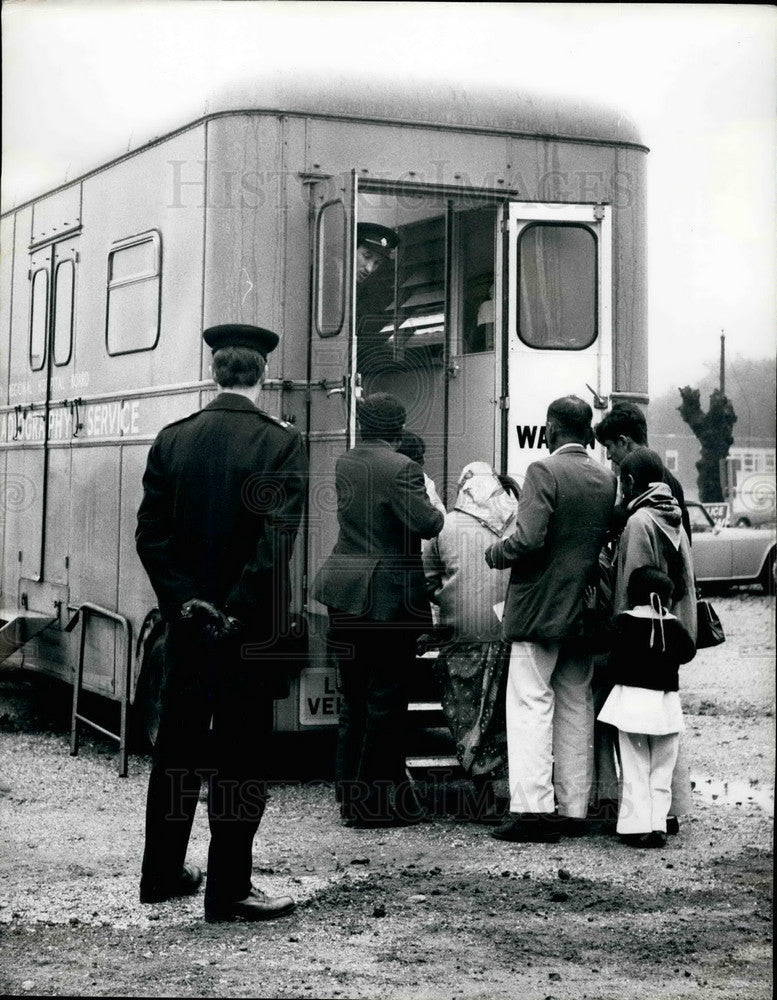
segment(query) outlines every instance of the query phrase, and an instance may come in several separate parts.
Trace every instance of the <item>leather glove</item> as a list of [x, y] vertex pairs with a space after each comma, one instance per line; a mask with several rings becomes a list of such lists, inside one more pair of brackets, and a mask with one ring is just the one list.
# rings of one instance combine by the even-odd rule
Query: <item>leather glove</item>
[[190, 621], [198, 626], [210, 642], [221, 642], [240, 628], [237, 619], [229, 617], [210, 602], [195, 598], [186, 602], [181, 608], [179, 615], [179, 620]]

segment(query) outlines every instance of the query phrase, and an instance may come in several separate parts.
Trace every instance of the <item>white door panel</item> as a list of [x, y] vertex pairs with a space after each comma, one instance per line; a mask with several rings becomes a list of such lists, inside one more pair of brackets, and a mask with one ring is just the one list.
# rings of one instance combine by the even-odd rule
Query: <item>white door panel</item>
[[[546, 205], [512, 202], [507, 207], [505, 223], [508, 274], [506, 339], [507, 393], [503, 431], [506, 438], [507, 471], [522, 483], [528, 464], [547, 454], [544, 429], [548, 403], [564, 395], [576, 395], [593, 405], [605, 404], [612, 387], [611, 270], [611, 219], [608, 205]], [[597, 446], [598, 458], [605, 460], [604, 452]]]

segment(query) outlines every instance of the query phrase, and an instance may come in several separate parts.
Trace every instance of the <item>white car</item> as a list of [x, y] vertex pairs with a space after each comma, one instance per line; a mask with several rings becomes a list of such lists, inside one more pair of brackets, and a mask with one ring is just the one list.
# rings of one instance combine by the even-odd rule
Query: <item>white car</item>
[[775, 554], [777, 550], [777, 534], [774, 530], [745, 527], [725, 527], [715, 523], [705, 508], [697, 502], [686, 501], [692, 529], [692, 554], [697, 583], [701, 585], [759, 583], [766, 594], [775, 592]]

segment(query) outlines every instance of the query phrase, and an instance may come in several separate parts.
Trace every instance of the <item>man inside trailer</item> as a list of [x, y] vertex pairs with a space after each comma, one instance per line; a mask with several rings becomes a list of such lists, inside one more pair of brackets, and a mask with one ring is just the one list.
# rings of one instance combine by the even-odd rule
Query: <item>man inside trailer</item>
[[366, 222], [357, 224], [356, 285], [363, 285], [374, 272], [392, 258], [393, 253], [397, 246], [398, 240], [395, 230], [379, 224]]

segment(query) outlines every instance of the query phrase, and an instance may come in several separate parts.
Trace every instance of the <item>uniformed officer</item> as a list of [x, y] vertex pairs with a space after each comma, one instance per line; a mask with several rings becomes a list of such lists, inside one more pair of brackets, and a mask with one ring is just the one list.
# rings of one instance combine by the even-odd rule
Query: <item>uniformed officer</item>
[[250, 325], [228, 324], [206, 329], [203, 340], [213, 349], [212, 372], [220, 392], [203, 410], [162, 428], [151, 448], [143, 481], [144, 496], [138, 512], [137, 549], [155, 591], [166, 624], [163, 705], [147, 799], [145, 848], [140, 889], [140, 901], [150, 903], [196, 892], [203, 878], [200, 870], [184, 861], [202, 779], [207, 778], [210, 833], [205, 906], [206, 920], [261, 920], [283, 915], [295, 906], [291, 897], [269, 898], [251, 886], [252, 844], [265, 806], [264, 745], [272, 727], [272, 704], [279, 673], [273, 650], [288, 628], [289, 561], [302, 514], [307, 463], [298, 432], [257, 407], [268, 355], [280, 340], [275, 332]]
[[376, 223], [357, 223], [357, 244], [356, 279], [358, 284], [363, 283], [370, 275], [391, 258], [398, 243], [397, 235], [394, 230]]

